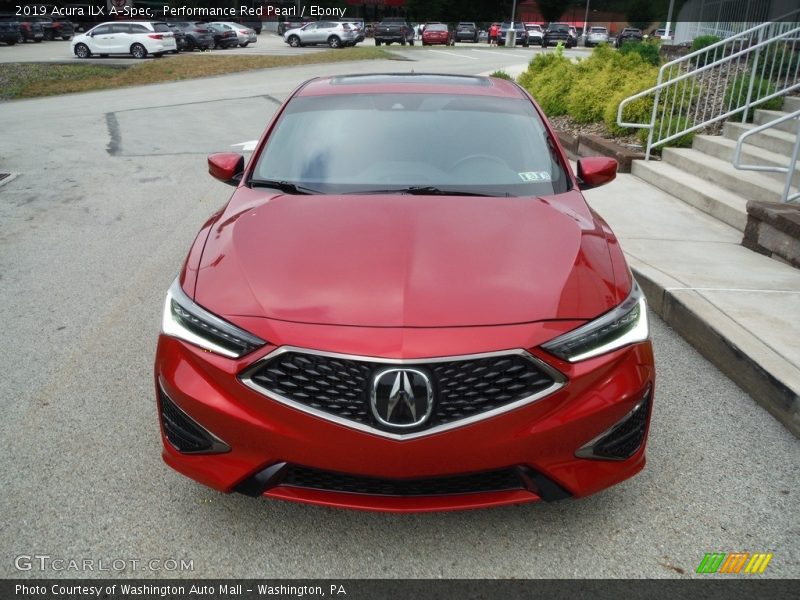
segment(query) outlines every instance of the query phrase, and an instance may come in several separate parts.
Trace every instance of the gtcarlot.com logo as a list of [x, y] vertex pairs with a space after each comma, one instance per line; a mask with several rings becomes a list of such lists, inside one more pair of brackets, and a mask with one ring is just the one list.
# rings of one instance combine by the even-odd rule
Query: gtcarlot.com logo
[[15, 557], [14, 566], [19, 571], [87, 572], [139, 572], [143, 571], [166, 572], [194, 571], [193, 559], [184, 559], [162, 558], [152, 559], [130, 558], [114, 558], [110, 559], [100, 558], [76, 558], [56, 557], [40, 554], [20, 555]]

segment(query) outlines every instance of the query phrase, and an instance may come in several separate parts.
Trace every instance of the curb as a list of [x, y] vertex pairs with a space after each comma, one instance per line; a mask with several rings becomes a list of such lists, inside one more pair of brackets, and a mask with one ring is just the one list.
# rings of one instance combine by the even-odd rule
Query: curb
[[733, 321], [697, 292], [682, 287], [668, 276], [632, 257], [628, 257], [629, 264], [653, 311], [701, 354], [763, 407], [796, 436], [800, 439], [800, 381], [797, 376], [797, 368], [765, 345], [753, 335]]

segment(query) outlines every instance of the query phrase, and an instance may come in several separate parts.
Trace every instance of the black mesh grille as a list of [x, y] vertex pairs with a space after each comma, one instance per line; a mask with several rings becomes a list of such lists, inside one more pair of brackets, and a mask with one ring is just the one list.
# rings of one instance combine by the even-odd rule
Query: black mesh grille
[[169, 442], [178, 450], [182, 452], [201, 452], [211, 450], [213, 446], [213, 442], [202, 429], [198, 426], [174, 404], [164, 392], [160, 390], [161, 417], [165, 434]]
[[630, 416], [630, 417], [615, 427], [604, 437], [593, 446], [593, 454], [599, 458], [620, 459], [625, 459], [630, 457], [640, 448], [645, 435], [650, 402], [649, 395]]
[[[554, 383], [554, 379], [530, 360], [518, 354], [507, 354], [468, 360], [407, 364], [402, 367], [424, 371], [430, 378], [434, 388], [434, 407], [432, 415], [422, 428], [428, 428], [476, 415], [507, 405], [545, 390]], [[268, 393], [272, 392], [295, 402], [347, 419], [377, 427], [369, 407], [369, 390], [374, 372], [388, 368], [386, 363], [361, 361], [294, 352], [285, 352], [266, 362], [250, 375], [250, 379]]]
[[446, 495], [524, 489], [516, 468], [510, 468], [486, 472], [436, 478], [406, 480], [371, 478], [337, 473], [293, 465], [289, 465], [286, 470], [282, 485], [330, 491], [387, 496], [421, 496]]

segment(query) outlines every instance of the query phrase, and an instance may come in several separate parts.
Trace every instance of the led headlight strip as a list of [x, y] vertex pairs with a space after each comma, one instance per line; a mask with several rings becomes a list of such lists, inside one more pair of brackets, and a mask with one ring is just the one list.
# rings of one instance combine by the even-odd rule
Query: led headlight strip
[[649, 335], [649, 327], [646, 300], [637, 283], [634, 280], [630, 295], [620, 305], [596, 319], [543, 345], [542, 348], [558, 357], [571, 362], [576, 362], [597, 356], [628, 345], [646, 340]]
[[183, 291], [177, 278], [168, 291], [165, 303], [162, 322], [162, 329], [165, 334], [178, 338], [212, 352], [231, 358], [238, 358], [268, 343], [211, 313], [191, 300]]

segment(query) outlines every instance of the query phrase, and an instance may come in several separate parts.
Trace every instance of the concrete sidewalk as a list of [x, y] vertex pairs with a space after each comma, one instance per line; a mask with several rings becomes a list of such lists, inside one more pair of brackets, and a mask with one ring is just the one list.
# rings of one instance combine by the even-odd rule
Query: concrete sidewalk
[[590, 205], [608, 222], [619, 238], [630, 265], [647, 296], [652, 310], [796, 435], [800, 438], [800, 270], [753, 252], [741, 246], [742, 233], [630, 174], [619, 174], [612, 184], [584, 193]]

